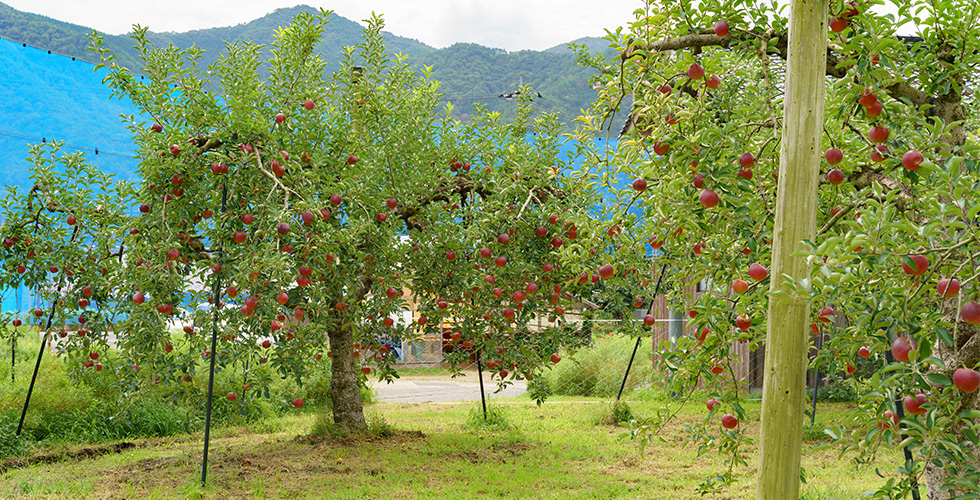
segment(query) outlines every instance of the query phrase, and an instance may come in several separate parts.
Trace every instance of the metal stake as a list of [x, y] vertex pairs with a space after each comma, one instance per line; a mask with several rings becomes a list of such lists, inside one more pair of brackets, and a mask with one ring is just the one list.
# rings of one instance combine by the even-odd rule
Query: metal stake
[[480, 385], [482, 407], [485, 421], [487, 420], [487, 415], [486, 398], [483, 380], [483, 371], [480, 356], [481, 351], [479, 349], [476, 354], [476, 358], [478, 367], [478, 373]]
[[[899, 420], [904, 419], [904, 405], [901, 397], [897, 396], [895, 398], [897, 413]], [[920, 500], [919, 489], [917, 481], [913, 476], [911, 479], [912, 492], [913, 500]], [[906, 462], [911, 462], [913, 458], [908, 445], [903, 447], [903, 452]], [[890, 350], [885, 350], [886, 364], [890, 364], [895, 361]], [[904, 441], [908, 436], [904, 433], [905, 425], [900, 423], [899, 426], [902, 431], [900, 434], [901, 440]]]
[[[55, 311], [60, 298], [62, 288], [64, 284], [64, 275], [61, 276], [54, 299], [51, 304], [51, 308], [44, 331], [46, 336], [42, 339], [41, 345], [33, 373], [16, 433], [17, 436], [20, 436], [28, 407], [39, 370], [47, 339], [47, 333], [50, 329]], [[75, 225], [70, 242], [73, 243], [79, 232], [79, 226]]]
[[[217, 341], [219, 317], [219, 311], [221, 284], [221, 274], [217, 275], [213, 289], [214, 304], [213, 327], [211, 342], [210, 363], [207, 398], [206, 403], [206, 416], [202, 465], [201, 481], [202, 487], [206, 486], [206, 480], [207, 476], [210, 432], [210, 427], [212, 408], [215, 362], [217, 355]], [[221, 210], [223, 214], [226, 210], [227, 190], [227, 185], [222, 185], [222, 197]], [[219, 245], [218, 254], [218, 262], [221, 262], [223, 254], [223, 248]]]
[[[817, 403], [818, 386], [820, 375], [818, 365], [815, 363], [814, 370], [813, 394], [812, 399], [811, 428], [815, 422], [815, 415]], [[819, 334], [817, 342], [817, 351], [816, 355], [819, 356], [820, 351], [822, 350], [824, 332], [818, 330]]]
[[[642, 337], [638, 336], [635, 343], [630, 359], [619, 390], [617, 395], [616, 400], [619, 401], [623, 392], [636, 354], [641, 343]], [[656, 297], [659, 293], [660, 288], [666, 267], [666, 263], [664, 263], [661, 268], [655, 288], [654, 295], [650, 298], [650, 303], [647, 310], [647, 314], [652, 313], [653, 303]]]

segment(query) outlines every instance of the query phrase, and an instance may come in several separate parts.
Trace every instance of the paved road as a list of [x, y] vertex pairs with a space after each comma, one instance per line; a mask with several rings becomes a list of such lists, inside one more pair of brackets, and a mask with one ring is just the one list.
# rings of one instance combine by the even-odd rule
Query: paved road
[[[390, 384], [383, 382], [372, 382], [372, 386], [376, 389], [379, 401], [386, 402], [419, 403], [430, 402], [474, 401], [480, 399], [480, 390], [479, 383], [474, 376], [472, 380], [460, 379], [434, 379], [430, 380], [414, 379], [397, 379]], [[519, 396], [526, 391], [526, 381], [517, 381], [501, 392], [493, 393], [497, 388], [496, 384], [485, 380], [485, 387], [488, 399]]]

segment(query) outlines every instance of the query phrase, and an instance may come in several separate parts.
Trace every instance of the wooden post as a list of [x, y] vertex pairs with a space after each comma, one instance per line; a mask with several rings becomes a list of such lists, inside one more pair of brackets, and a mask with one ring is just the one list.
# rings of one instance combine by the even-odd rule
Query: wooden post
[[[795, 279], [809, 277], [810, 271], [803, 257], [792, 254], [805, 249], [801, 240], [814, 239], [816, 228], [817, 194], [825, 95], [828, 0], [792, 0], [789, 19], [787, 71], [773, 244], [771, 291], [788, 291], [783, 284], [783, 274]], [[757, 478], [756, 500], [783, 500], [799, 498], [800, 468], [809, 312], [808, 296], [770, 295], [760, 438], [760, 462]]]

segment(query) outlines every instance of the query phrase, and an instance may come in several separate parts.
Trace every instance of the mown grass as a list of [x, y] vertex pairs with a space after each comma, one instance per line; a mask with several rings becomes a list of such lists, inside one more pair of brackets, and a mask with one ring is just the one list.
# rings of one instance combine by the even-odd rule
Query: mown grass
[[[317, 417], [311, 414], [289, 415], [244, 425], [220, 428], [213, 433], [208, 487], [200, 487], [201, 433], [141, 442], [138, 448], [90, 459], [37, 465], [0, 474], [0, 495], [7, 498], [295, 498], [471, 499], [476, 498], [544, 498], [579, 499], [648, 498], [666, 499], [715, 498], [754, 498], [756, 447], [748, 447], [748, 467], [736, 468], [734, 483], [721, 494], [700, 497], [694, 489], [705, 477], [726, 471], [722, 458], [712, 451], [698, 458], [696, 448], [682, 439], [682, 425], [700, 422], [705, 412], [691, 404], [662, 433], [664, 442], [651, 443], [641, 455], [635, 442], [622, 438], [626, 428], [596, 423], [612, 410], [611, 404], [564, 399], [541, 406], [519, 399], [493, 405], [494, 425], [480, 426], [478, 404], [377, 404], [368, 406], [373, 434], [309, 437]], [[803, 462], [810, 482], [802, 489], [805, 500], [825, 500], [862, 497], [862, 492], [876, 489], [882, 482], [872, 467], [860, 466], [830, 450], [813, 451], [814, 443], [805, 443]], [[635, 399], [630, 402], [631, 413], [641, 416], [652, 415], [662, 401]], [[875, 466], [887, 475], [900, 461], [898, 450], [886, 450]], [[817, 420], [846, 418], [847, 406], [823, 404]], [[748, 421], [750, 437], [757, 438], [758, 420]], [[749, 403], [747, 411], [758, 418], [759, 404]]]

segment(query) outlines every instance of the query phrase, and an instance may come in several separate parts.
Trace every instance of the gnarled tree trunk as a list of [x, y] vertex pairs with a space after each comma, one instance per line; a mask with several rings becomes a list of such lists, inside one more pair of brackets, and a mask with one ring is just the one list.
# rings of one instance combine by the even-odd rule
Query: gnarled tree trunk
[[332, 354], [330, 392], [332, 401], [334, 421], [335, 425], [341, 428], [354, 431], [365, 430], [366, 426], [357, 375], [359, 369], [354, 355], [353, 338], [353, 333], [349, 324], [339, 323], [327, 330]]

